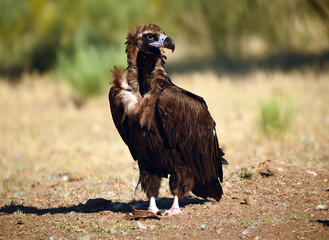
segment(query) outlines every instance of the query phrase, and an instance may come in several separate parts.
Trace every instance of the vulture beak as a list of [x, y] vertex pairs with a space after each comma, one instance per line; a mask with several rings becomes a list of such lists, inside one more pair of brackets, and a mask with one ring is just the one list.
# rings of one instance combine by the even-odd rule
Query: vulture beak
[[173, 53], [175, 49], [175, 43], [171, 38], [166, 36], [167, 35], [161, 34], [160, 33], [159, 40], [155, 42], [149, 43], [149, 45], [157, 47], [164, 47], [172, 50]]

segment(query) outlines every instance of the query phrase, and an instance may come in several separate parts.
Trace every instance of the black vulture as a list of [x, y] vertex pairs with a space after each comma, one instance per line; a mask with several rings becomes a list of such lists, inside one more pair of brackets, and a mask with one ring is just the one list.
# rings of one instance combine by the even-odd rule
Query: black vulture
[[215, 123], [208, 110], [207, 105], [203, 98], [177, 86], [168, 77], [164, 67], [166, 58], [161, 48], [175, 49], [175, 43], [171, 38], [166, 36], [161, 28], [153, 24], [146, 24], [127, 34], [126, 43], [126, 49], [128, 66], [126, 70], [116, 67], [112, 71], [114, 79], [109, 94], [110, 107], [113, 120], [118, 131], [129, 149], [132, 156], [138, 163], [140, 174], [139, 180], [150, 201], [149, 210], [156, 214], [159, 210], [155, 201], [159, 194], [161, 178], [170, 176], [169, 182], [171, 192], [174, 196], [173, 206], [166, 212], [166, 216], [181, 213], [178, 201], [191, 191], [196, 195], [205, 198], [209, 197], [219, 201], [223, 193], [221, 185], [223, 178], [222, 164], [227, 164], [222, 150], [219, 146], [215, 127]]

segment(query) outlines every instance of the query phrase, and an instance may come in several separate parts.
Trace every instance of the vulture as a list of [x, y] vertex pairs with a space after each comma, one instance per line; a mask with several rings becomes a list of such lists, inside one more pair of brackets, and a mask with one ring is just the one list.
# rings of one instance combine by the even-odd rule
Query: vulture
[[223, 193], [221, 185], [223, 178], [222, 165], [227, 164], [222, 150], [219, 146], [215, 127], [215, 123], [208, 110], [207, 105], [203, 98], [175, 85], [168, 76], [165, 70], [165, 61], [166, 57], [162, 48], [175, 50], [175, 43], [161, 28], [153, 24], [146, 24], [137, 27], [135, 31], [129, 32], [126, 38], [126, 50], [128, 66], [125, 70], [115, 66], [112, 72], [114, 78], [109, 93], [109, 99], [111, 114], [115, 125], [124, 142], [128, 147], [133, 158], [138, 163], [139, 171], [139, 183], [149, 199], [149, 206], [148, 210], [154, 213], [160, 213], [155, 200], [159, 194], [161, 179], [170, 176], [169, 181], [170, 190], [174, 197], [172, 207], [164, 213], [168, 216], [181, 213], [178, 201], [191, 191], [196, 195], [205, 199], [209, 197], [219, 201]]

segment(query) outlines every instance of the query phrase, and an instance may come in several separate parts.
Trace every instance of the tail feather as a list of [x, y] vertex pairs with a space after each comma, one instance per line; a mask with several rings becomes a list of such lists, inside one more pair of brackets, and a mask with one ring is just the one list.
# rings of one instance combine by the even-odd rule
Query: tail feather
[[197, 182], [192, 190], [192, 191], [194, 194], [205, 199], [209, 197], [214, 199], [218, 202], [221, 198], [223, 194], [223, 191], [220, 182], [219, 183], [218, 179], [215, 179], [210, 182], [207, 182], [203, 184]]
[[224, 165], [228, 165], [229, 164], [227, 160], [221, 157], [221, 164]]

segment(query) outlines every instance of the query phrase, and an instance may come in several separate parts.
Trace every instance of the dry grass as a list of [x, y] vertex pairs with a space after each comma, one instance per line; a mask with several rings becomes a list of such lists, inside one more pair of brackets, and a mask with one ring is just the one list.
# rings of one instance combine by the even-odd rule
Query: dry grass
[[[51, 178], [65, 172], [77, 172], [94, 181], [101, 181], [108, 178], [125, 180], [132, 184], [136, 183], [138, 173], [136, 166], [115, 128], [111, 119], [106, 93], [100, 97], [92, 99], [79, 109], [75, 106], [72, 92], [66, 85], [35, 76], [25, 77], [21, 84], [13, 86], [3, 81], [0, 84], [0, 192], [28, 190], [33, 183]], [[259, 71], [243, 76], [218, 76], [210, 72], [175, 75], [171, 77], [176, 84], [204, 97], [217, 124], [220, 145], [224, 148], [229, 164], [225, 171], [235, 169], [242, 166], [262, 162], [267, 159], [286, 162], [309, 167], [329, 168], [329, 107], [329, 72], [321, 73], [306, 71], [287, 73], [278, 72], [270, 73]], [[292, 129], [280, 138], [264, 138], [257, 127], [257, 117], [260, 110], [259, 105], [261, 101], [269, 99], [275, 95], [288, 96], [295, 107], [295, 117]]]

